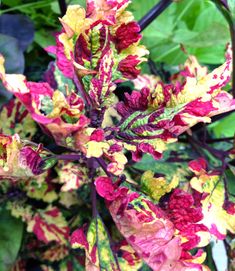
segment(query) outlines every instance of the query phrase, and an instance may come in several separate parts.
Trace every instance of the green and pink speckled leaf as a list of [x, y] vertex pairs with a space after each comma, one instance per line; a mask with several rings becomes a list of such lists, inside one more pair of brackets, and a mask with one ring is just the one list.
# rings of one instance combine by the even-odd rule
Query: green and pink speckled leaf
[[120, 268], [117, 259], [113, 254], [109, 240], [109, 238], [104, 225], [100, 217], [96, 216], [91, 222], [89, 226], [88, 231], [86, 237], [82, 229], [79, 229], [74, 232], [71, 237], [71, 244], [73, 248], [83, 248], [86, 252], [86, 270], [89, 271], [107, 270], [108, 271], [120, 271]]

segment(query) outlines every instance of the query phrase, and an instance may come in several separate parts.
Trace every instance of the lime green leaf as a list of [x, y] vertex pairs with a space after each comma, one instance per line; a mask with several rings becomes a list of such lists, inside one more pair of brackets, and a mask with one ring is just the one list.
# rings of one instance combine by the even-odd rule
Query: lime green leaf
[[44, 29], [40, 29], [40, 30], [35, 32], [35, 35], [34, 40], [37, 44], [43, 48], [45, 48], [51, 45], [55, 44], [55, 38], [53, 37], [54, 36], [47, 33], [49, 32]]
[[117, 264], [111, 248], [110, 245], [107, 232], [106, 231], [103, 223], [100, 217], [98, 216], [94, 219], [93, 219], [91, 223], [88, 231], [87, 238], [90, 248], [90, 252], [93, 250], [94, 246], [97, 246], [97, 257], [98, 262], [97, 262], [101, 270], [111, 271], [118, 270], [118, 266]]
[[226, 175], [228, 183], [228, 189], [229, 193], [232, 193], [230, 194], [235, 195], [235, 181], [234, 183], [235, 175], [235, 166], [233, 166], [229, 164], [229, 170], [226, 170]]
[[86, 259], [85, 263], [86, 267], [86, 270], [114, 271], [120, 271], [119, 264], [118, 266], [117, 259], [113, 254], [109, 240], [109, 237], [104, 225], [99, 215], [96, 215], [92, 220], [88, 229], [87, 235], [84, 234], [83, 229], [78, 229], [74, 231], [71, 237], [71, 242], [72, 248], [80, 248], [85, 249], [86, 255]]
[[2, 3], [7, 6], [12, 7], [13, 7], [20, 4], [21, 2], [21, 0], [3, 0]]
[[75, 90], [75, 87], [73, 81], [70, 79], [65, 77], [61, 71], [59, 70], [57, 66], [55, 67], [54, 76], [57, 83], [57, 89], [64, 93], [65, 95], [66, 93], [66, 87], [64, 86], [68, 86], [68, 89], [72, 89]]
[[233, 113], [228, 116], [218, 121], [213, 123], [208, 127], [210, 132], [214, 134], [214, 136], [219, 137], [230, 137], [234, 136], [235, 130], [235, 113]]
[[235, 4], [234, 0], [227, 0], [228, 6], [233, 19], [234, 22], [235, 20]]

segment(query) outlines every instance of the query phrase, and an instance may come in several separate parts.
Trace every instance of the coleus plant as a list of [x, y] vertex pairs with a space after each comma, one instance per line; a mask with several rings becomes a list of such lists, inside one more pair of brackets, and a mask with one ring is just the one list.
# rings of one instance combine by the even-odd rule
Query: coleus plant
[[[182, 70], [172, 77], [172, 83], [166, 84], [157, 76], [141, 74], [140, 64], [148, 58], [148, 50], [141, 44], [140, 28], [127, 8], [129, 0], [87, 0], [86, 10], [78, 5], [69, 6], [65, 15], [60, 20], [63, 29], [56, 36], [56, 45], [45, 49], [57, 58], [44, 75], [45, 82], [29, 82], [22, 74], [6, 74], [4, 66], [4, 57], [0, 55], [0, 78], [6, 89], [15, 97], [2, 107], [0, 114], [1, 121], [0, 150], [0, 190], [3, 197], [4, 208], [10, 211], [12, 216], [19, 218], [27, 225], [24, 241], [12, 270], [28, 270], [32, 259], [44, 270], [104, 270], [202, 271], [211, 270], [204, 263], [207, 257], [206, 249], [212, 240], [225, 240], [235, 233], [235, 208], [233, 196], [229, 194], [224, 173], [234, 155], [233, 147], [227, 151], [217, 150], [194, 137], [191, 128], [200, 122], [209, 123], [212, 117], [235, 109], [235, 99], [222, 88], [229, 84], [232, 67], [232, 51], [228, 44], [225, 63], [212, 71], [200, 65], [194, 56], [189, 56]], [[164, 161], [164, 151], [170, 155], [166, 163], [170, 168], [174, 162], [183, 162], [185, 168], [163, 173], [150, 170], [139, 171], [137, 164], [148, 157], [157, 163]], [[119, 83], [132, 80], [135, 89], [121, 100], [117, 94]], [[191, 150], [185, 159], [181, 158], [182, 143], [177, 142], [180, 136], [197, 149], [195, 153]], [[196, 152], [204, 155], [203, 148], [220, 162], [216, 169]]]

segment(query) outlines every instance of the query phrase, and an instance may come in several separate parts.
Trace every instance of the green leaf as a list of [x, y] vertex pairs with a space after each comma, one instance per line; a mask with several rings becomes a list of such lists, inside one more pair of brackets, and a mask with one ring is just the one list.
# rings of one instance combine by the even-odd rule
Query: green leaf
[[41, 109], [46, 115], [50, 114], [53, 110], [53, 103], [52, 99], [48, 96], [43, 96], [41, 103]]
[[68, 5], [73, 5], [78, 4], [85, 8], [86, 6], [86, 0], [68, 0], [66, 1]]
[[42, 166], [42, 170], [44, 170], [42, 171], [47, 170], [51, 168], [56, 164], [58, 160], [53, 158], [49, 158], [49, 159], [44, 160]]
[[206, 265], [210, 268], [211, 271], [216, 271], [216, 267], [213, 259], [212, 250], [212, 245], [214, 244], [210, 244], [205, 248], [207, 255], [207, 257], [205, 262], [203, 263]]
[[35, 32], [35, 35], [34, 40], [40, 47], [45, 48], [51, 45], [54, 45], [55, 43], [55, 39], [52, 34], [51, 36], [45, 29], [40, 29], [40, 30]]
[[230, 115], [222, 119], [211, 124], [210, 124], [208, 128], [209, 132], [213, 133], [214, 136], [218, 138], [221, 137], [230, 137], [234, 136], [235, 130], [235, 113], [231, 113]]
[[21, 0], [2, 0], [2, 4], [7, 5], [5, 6], [13, 7], [20, 4], [21, 2]]
[[235, 175], [235, 167], [229, 164], [229, 170], [226, 170], [226, 175], [228, 182], [228, 189], [229, 193], [233, 194], [234, 196], [235, 194], [235, 181], [234, 183]]
[[19, 220], [11, 216], [9, 212], [3, 209], [1, 210], [0, 211], [0, 270], [3, 271], [9, 271], [16, 259], [20, 248], [23, 234], [23, 223]]
[[211, 49], [212, 47], [194, 48], [190, 48], [190, 54], [195, 55], [196, 55], [199, 60], [203, 63], [210, 64], [214, 64], [223, 63], [224, 61], [224, 45], [215, 45], [213, 46], [213, 50]]
[[233, 0], [227, 0], [228, 6], [233, 20], [235, 23], [235, 1]]
[[72, 80], [70, 79], [65, 77], [61, 71], [59, 70], [57, 66], [55, 67], [54, 76], [57, 83], [57, 89], [61, 91], [62, 93], [66, 94], [66, 86], [67, 86], [69, 90], [75, 90], [75, 86]]
[[117, 263], [112, 251], [111, 246], [110, 248], [109, 238], [104, 225], [100, 217], [96, 216], [92, 221], [89, 227], [89, 229], [87, 235], [87, 240], [89, 244], [90, 248], [92, 248], [97, 245], [97, 251], [99, 260], [99, 264], [100, 270], [110, 271], [119, 270]]
[[[214, 4], [209, 1], [199, 0], [183, 0], [178, 2], [174, 2], [143, 31], [143, 42], [150, 51], [150, 58], [155, 61], [161, 61], [173, 65], [177, 65], [184, 62], [187, 56], [182, 52], [180, 44], [182, 44], [188, 53], [196, 55], [200, 62], [219, 64], [224, 62], [224, 52], [226, 45], [230, 40], [229, 29], [228, 25], [225, 19], [215, 6]], [[134, 14], [135, 18], [139, 20], [156, 4], [155, 0], [144, 1], [136, 0], [130, 5], [130, 9]]]

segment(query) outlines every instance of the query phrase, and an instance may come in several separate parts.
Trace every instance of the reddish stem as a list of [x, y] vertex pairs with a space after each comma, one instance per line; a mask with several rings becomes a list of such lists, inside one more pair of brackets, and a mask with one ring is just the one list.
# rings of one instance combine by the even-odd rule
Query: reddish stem
[[96, 158], [96, 160], [104, 171], [108, 177], [112, 178], [114, 176], [109, 172], [108, 172], [106, 163], [105, 163], [104, 159], [100, 157], [101, 158]]
[[92, 210], [92, 217], [95, 218], [98, 214], [97, 205], [97, 201], [96, 188], [93, 180], [90, 186], [91, 188], [91, 194]]

